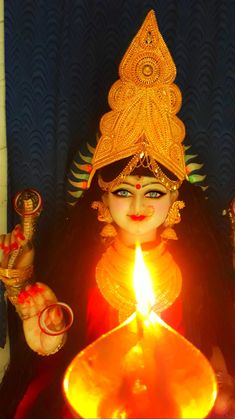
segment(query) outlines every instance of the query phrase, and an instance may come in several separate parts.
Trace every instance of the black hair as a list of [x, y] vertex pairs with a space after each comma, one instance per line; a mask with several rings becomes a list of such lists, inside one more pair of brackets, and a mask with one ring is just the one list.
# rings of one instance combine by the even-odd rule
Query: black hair
[[[100, 169], [99, 173], [101, 174], [102, 179], [106, 181], [107, 182], [111, 181], [117, 177], [123, 170], [126, 167], [130, 160], [130, 158], [128, 157], [117, 161]], [[143, 162], [144, 166], [142, 165], [135, 167], [131, 173], [131, 175], [148, 176], [154, 176], [152, 170], [148, 167], [148, 163], [145, 158]], [[158, 165], [163, 172], [169, 179], [173, 180], [177, 180], [177, 177], [165, 167], [158, 163]]]
[[[235, 329], [231, 338], [230, 328], [234, 328], [231, 295], [231, 286], [228, 270], [223, 261], [207, 203], [201, 189], [184, 181], [179, 191], [179, 198], [185, 202], [185, 207], [182, 211], [182, 221], [175, 227], [178, 237], [177, 241], [168, 241], [168, 247], [181, 269], [183, 278], [183, 290], [182, 288], [184, 317], [187, 338], [209, 357], [213, 345], [219, 344], [228, 361], [230, 370], [235, 371], [233, 356], [235, 348]], [[55, 291], [59, 299], [65, 301], [71, 305], [79, 324], [85, 325], [85, 319], [82, 315], [88, 289], [95, 281], [95, 271], [96, 265], [104, 249], [99, 234], [101, 226], [97, 219], [97, 212], [91, 208], [91, 203], [95, 200], [100, 200], [103, 193], [99, 188], [96, 174], [93, 179], [91, 187], [70, 211], [63, 227], [54, 244], [54, 249], [50, 254], [53, 260], [46, 276], [38, 268], [38, 274], [43, 282], [47, 282]], [[115, 171], [113, 166], [101, 171], [107, 181], [120, 172], [120, 164], [115, 164]], [[49, 266], [49, 262], [43, 261], [40, 266]], [[82, 337], [84, 333], [80, 329], [79, 333]], [[148, 173], [142, 170], [139, 174]]]

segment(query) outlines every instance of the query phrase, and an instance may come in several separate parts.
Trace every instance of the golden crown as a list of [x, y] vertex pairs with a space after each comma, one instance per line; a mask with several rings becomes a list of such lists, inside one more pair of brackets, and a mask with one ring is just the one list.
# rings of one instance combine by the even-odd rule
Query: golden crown
[[[92, 169], [88, 181], [88, 188], [95, 172], [101, 168], [124, 158], [132, 157], [131, 161], [115, 181], [120, 183], [123, 177], [129, 174], [138, 165], [147, 163], [159, 181], [170, 189], [176, 189], [182, 182], [186, 175], [184, 157], [184, 149], [182, 143], [185, 136], [185, 128], [183, 123], [176, 115], [181, 106], [181, 93], [179, 89], [173, 82], [176, 76], [176, 67], [169, 51], [159, 31], [154, 12], [152, 9], [148, 14], [143, 24], [124, 55], [119, 68], [120, 79], [113, 84], [109, 92], [108, 101], [112, 110], [102, 116], [100, 123], [101, 136], [96, 147], [92, 161]], [[157, 162], [174, 174], [178, 180], [173, 182], [165, 175], [157, 164]], [[114, 186], [115, 182], [107, 183], [100, 179], [100, 185], [104, 190], [108, 190], [110, 186]]]

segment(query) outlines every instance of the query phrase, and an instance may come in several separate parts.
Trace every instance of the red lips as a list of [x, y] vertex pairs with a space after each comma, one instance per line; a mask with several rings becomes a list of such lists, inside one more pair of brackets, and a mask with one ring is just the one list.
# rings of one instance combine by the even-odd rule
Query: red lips
[[142, 221], [147, 217], [144, 215], [133, 215], [135, 214], [128, 216], [134, 221]]

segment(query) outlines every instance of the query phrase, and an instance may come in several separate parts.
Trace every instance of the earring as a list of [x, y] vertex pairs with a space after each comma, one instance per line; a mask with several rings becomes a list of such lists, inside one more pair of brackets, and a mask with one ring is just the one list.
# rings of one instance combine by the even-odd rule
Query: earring
[[113, 220], [108, 207], [101, 201], [93, 201], [91, 205], [91, 208], [99, 210], [98, 211], [98, 220], [102, 222], [105, 222], [106, 224], [102, 229], [100, 233], [100, 235], [104, 238], [112, 238], [116, 236], [117, 232], [115, 228], [112, 224]]
[[165, 228], [161, 235], [161, 238], [165, 240], [171, 239], [172, 240], [177, 240], [178, 238], [175, 231], [172, 227], [174, 224], [178, 224], [181, 220], [180, 209], [184, 208], [186, 204], [182, 201], [175, 201], [170, 208], [167, 216], [164, 223]]

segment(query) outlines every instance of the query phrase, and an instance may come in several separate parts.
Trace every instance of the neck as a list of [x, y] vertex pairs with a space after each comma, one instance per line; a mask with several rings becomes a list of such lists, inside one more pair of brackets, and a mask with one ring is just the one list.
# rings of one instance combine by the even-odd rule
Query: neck
[[128, 232], [124, 230], [119, 230], [118, 235], [118, 237], [122, 243], [129, 247], [134, 246], [135, 246], [137, 242], [141, 244], [142, 245], [146, 243], [152, 243], [157, 241], [157, 230], [147, 233], [143, 235], [139, 235], [131, 234]]

